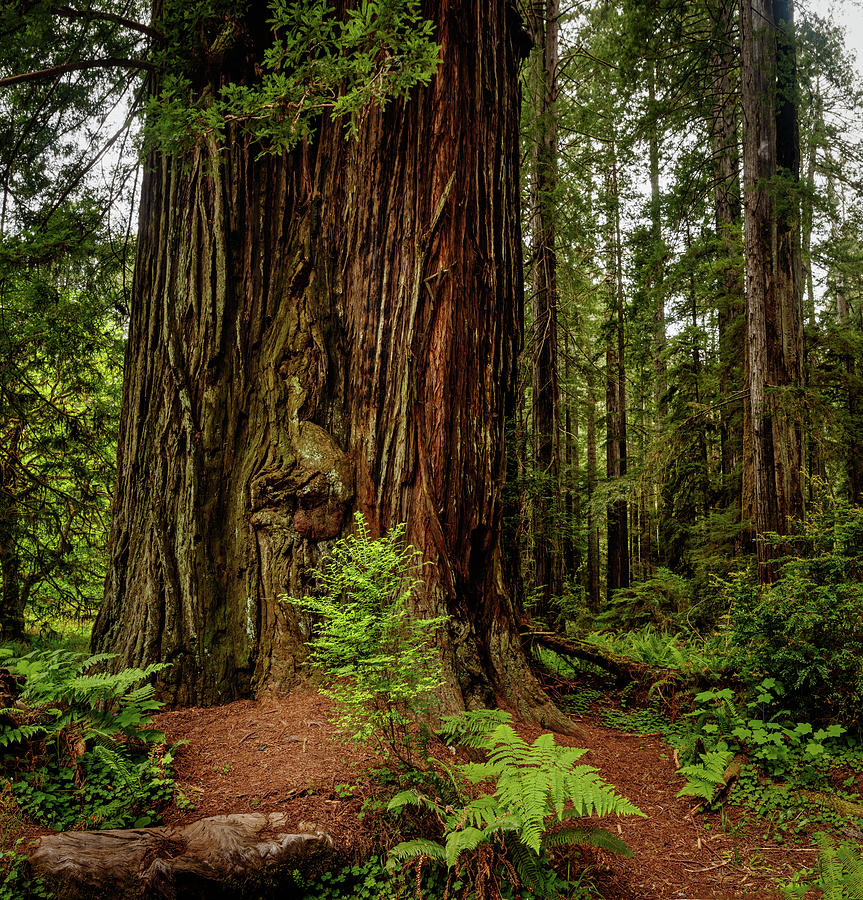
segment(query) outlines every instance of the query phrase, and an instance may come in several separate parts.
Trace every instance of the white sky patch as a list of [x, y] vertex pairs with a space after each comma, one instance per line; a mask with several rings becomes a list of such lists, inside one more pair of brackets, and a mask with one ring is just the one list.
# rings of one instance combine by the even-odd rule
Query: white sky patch
[[826, 18], [831, 18], [844, 29], [846, 46], [855, 55], [857, 68], [863, 78], [863, 4], [857, 0], [805, 0], [805, 7]]

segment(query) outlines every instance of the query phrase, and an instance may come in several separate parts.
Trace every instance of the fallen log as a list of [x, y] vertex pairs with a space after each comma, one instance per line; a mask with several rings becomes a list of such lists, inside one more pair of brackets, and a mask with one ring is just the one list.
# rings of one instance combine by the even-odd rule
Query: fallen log
[[[102, 897], [112, 900], [199, 900], [218, 898], [260, 897], [267, 887], [275, 887], [295, 869], [307, 869], [333, 851], [331, 837], [315, 826], [300, 825], [300, 833], [290, 833], [284, 813], [221, 815], [202, 819], [190, 825], [64, 833], [42, 837], [30, 857], [32, 876], [41, 877], [55, 896], [70, 900], [95, 900]], [[286, 896], [282, 887], [278, 895]]]
[[554, 633], [530, 631], [522, 635], [532, 642], [553, 651], [557, 654], [587, 661], [604, 669], [616, 677], [619, 683], [635, 682], [646, 687], [659, 683], [675, 682], [681, 679], [680, 671], [672, 668], [648, 665], [602, 651], [594, 645], [575, 639], [564, 639]]

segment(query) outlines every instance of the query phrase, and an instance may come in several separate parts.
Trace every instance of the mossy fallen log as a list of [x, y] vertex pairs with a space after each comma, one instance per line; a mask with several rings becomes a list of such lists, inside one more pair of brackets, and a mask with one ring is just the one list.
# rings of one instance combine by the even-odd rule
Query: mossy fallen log
[[99, 897], [114, 900], [208, 900], [267, 896], [267, 888], [276, 888], [295, 869], [308, 869], [332, 852], [333, 842], [329, 835], [313, 826], [301, 826], [299, 834], [288, 831], [286, 815], [278, 814], [233, 814], [204, 818], [190, 825], [64, 833], [42, 837], [30, 858], [31, 873], [43, 879], [55, 897], [65, 900], [94, 900]]
[[550, 650], [562, 656], [583, 660], [604, 669], [614, 676], [620, 684], [635, 682], [648, 688], [656, 683], [674, 683], [681, 680], [681, 672], [673, 668], [643, 664], [602, 650], [594, 645], [577, 639], [565, 639], [553, 633], [548, 632], [528, 631], [524, 635], [532, 643]]

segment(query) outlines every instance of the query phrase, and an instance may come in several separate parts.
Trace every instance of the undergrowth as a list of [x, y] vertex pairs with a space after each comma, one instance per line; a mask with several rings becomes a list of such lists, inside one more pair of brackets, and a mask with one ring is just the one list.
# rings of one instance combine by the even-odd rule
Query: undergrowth
[[112, 673], [99, 670], [112, 657], [102, 654], [94, 656], [63, 649], [32, 652], [16, 658], [7, 650], [0, 650], [0, 659], [23, 683], [16, 704], [0, 710], [0, 770], [20, 815], [37, 824], [62, 830], [76, 828], [144, 827], [159, 822], [159, 807], [170, 801], [174, 793], [173, 752], [166, 747], [163, 733], [152, 728], [151, 716], [163, 705], [155, 699], [151, 677], [167, 666], [159, 664]]

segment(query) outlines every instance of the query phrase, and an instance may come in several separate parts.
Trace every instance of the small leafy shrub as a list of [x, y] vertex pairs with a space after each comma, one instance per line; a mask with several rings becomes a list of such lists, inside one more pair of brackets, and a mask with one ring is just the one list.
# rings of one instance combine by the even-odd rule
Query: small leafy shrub
[[[502, 884], [516, 890], [521, 886], [539, 897], [557, 897], [560, 880], [548, 863], [551, 849], [571, 844], [590, 845], [631, 856], [630, 851], [618, 837], [601, 828], [569, 823], [572, 819], [596, 815], [643, 815], [635, 806], [602, 781], [593, 767], [576, 764], [586, 750], [557, 747], [551, 734], [543, 734], [529, 745], [513, 730], [509, 715], [499, 711], [481, 710], [444, 719], [443, 739], [487, 752], [487, 762], [461, 764], [451, 774], [457, 800], [451, 804], [413, 789], [401, 792], [390, 801], [389, 810], [399, 810], [409, 805], [427, 807], [437, 816], [443, 834], [440, 841], [421, 838], [400, 843], [390, 851], [390, 866], [415, 864], [419, 871], [426, 860], [443, 865], [449, 870], [444, 896], [468, 897], [470, 891], [493, 900], [502, 897]], [[483, 783], [493, 786], [490, 793], [476, 793]]]
[[288, 602], [315, 616], [310, 645], [312, 663], [333, 679], [324, 693], [334, 701], [340, 726], [352, 739], [371, 744], [383, 753], [411, 767], [422, 757], [422, 742], [416, 735], [416, 721], [430, 711], [434, 693], [442, 683], [440, 658], [433, 644], [434, 631], [444, 623], [445, 618], [423, 619], [411, 608], [415, 591], [420, 583], [416, 550], [404, 544], [404, 525], [397, 526], [384, 536], [372, 541], [361, 513], [355, 517], [355, 533], [335, 542], [330, 555], [317, 572], [318, 592]]
[[863, 726], [863, 562], [863, 508], [848, 506], [830, 499], [814, 509], [806, 523], [791, 538], [772, 538], [788, 548], [776, 582], [759, 590], [748, 577], [740, 575], [724, 584], [731, 603], [731, 624], [735, 651], [734, 667], [756, 680], [770, 675], [779, 680], [788, 691], [783, 701], [803, 720], [819, 723], [838, 721], [858, 732]]
[[611, 599], [594, 621], [594, 629], [625, 630], [640, 626], [667, 629], [675, 618], [690, 605], [690, 583], [685, 577], [660, 566], [652, 576], [629, 587], [616, 591]]
[[166, 666], [158, 663], [143, 669], [129, 669], [113, 674], [93, 670], [112, 657], [106, 654], [93, 656], [66, 650], [36, 651], [16, 659], [4, 654], [6, 664], [25, 679], [18, 706], [0, 710], [0, 764], [6, 772], [14, 798], [21, 812], [37, 823], [56, 828], [146, 826], [158, 821], [157, 807], [173, 797], [172, 753], [164, 747], [164, 734], [151, 728], [151, 715], [162, 706], [154, 697], [152, 684], [141, 684]]

